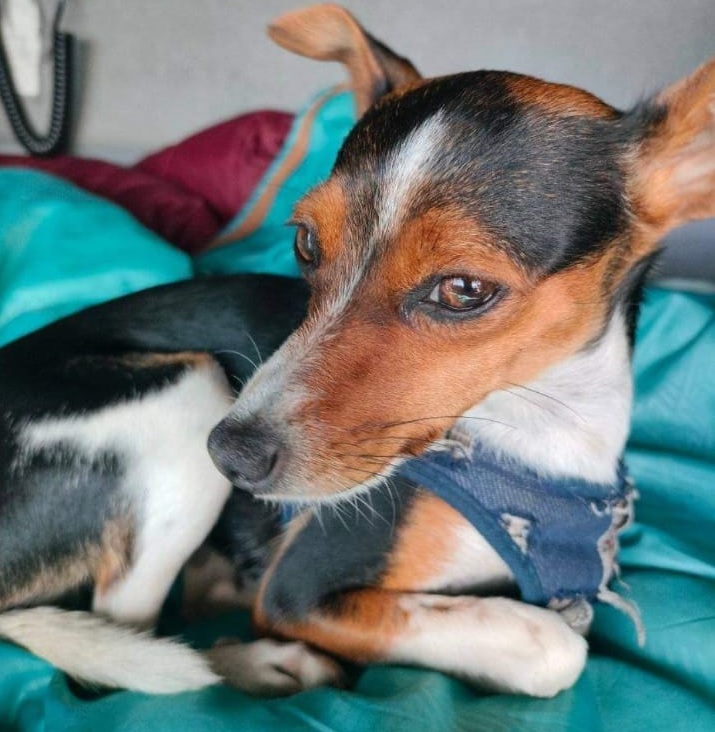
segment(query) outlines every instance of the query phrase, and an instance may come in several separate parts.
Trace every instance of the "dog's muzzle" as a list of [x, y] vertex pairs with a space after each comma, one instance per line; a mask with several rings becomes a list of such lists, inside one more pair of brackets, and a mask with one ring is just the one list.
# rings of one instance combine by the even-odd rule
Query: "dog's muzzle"
[[252, 418], [238, 420], [232, 417], [227, 417], [212, 430], [208, 440], [208, 449], [211, 457], [218, 470], [235, 486], [257, 494], [268, 493], [276, 477], [281, 473], [286, 451], [285, 446], [277, 431], [262, 419]]

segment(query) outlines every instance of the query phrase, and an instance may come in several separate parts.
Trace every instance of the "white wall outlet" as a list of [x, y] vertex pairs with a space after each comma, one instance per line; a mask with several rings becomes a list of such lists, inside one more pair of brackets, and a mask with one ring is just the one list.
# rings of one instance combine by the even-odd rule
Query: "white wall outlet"
[[0, 24], [2, 35], [16, 90], [21, 95], [27, 97], [38, 97], [41, 91], [41, 71], [42, 39], [41, 16], [38, 0], [4, 0], [1, 5], [2, 13]]

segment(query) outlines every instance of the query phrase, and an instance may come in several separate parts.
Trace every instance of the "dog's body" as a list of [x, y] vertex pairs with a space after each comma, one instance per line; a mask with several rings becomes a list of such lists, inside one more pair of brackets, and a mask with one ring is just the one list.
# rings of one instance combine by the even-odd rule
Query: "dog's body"
[[[152, 627], [178, 571], [211, 531], [230, 492], [230, 483], [214, 468], [205, 449], [208, 432], [225, 413], [236, 390], [254, 369], [254, 364], [271, 353], [299, 323], [304, 313], [307, 289], [300, 281], [259, 276], [192, 281], [150, 290], [88, 310], [42, 329], [0, 350], [0, 380], [3, 406], [0, 434], [0, 611], [0, 635], [19, 642], [85, 681], [148, 691], [169, 692], [215, 683], [219, 678], [202, 658], [183, 647], [142, 637], [79, 613], [62, 613], [46, 608], [16, 609], [56, 602], [81, 587], [92, 588], [91, 609], [117, 623], [142, 628]], [[263, 691], [300, 689], [301, 674], [317, 675], [302, 647], [284, 648], [271, 644], [232, 650], [232, 662], [240, 666], [231, 679], [244, 688]], [[273, 662], [291, 667], [293, 677], [273, 673]]]
[[[641, 282], [662, 234], [679, 223], [715, 213], [714, 64], [630, 114], [618, 112], [585, 92], [512, 74], [483, 72], [429, 80], [368, 35], [340, 7], [325, 6], [284, 17], [273, 29], [274, 38], [302, 54], [341, 60], [350, 68], [362, 117], [341, 150], [332, 177], [298, 204], [296, 251], [313, 289], [306, 321], [256, 373], [209, 439], [210, 453], [225, 479], [208, 463], [202, 439], [228, 410], [233, 375], [242, 380], [252, 371], [244, 357], [215, 357], [228, 349], [250, 356], [253, 348], [266, 357], [301, 319], [304, 295], [301, 285], [250, 280], [192, 285], [202, 294], [193, 308], [184, 301], [190, 284], [153, 292], [70, 319], [6, 348], [0, 358], [1, 383], [13, 397], [3, 426], [0, 608], [39, 603], [89, 579], [95, 586], [94, 607], [113, 618], [138, 624], [151, 623], [180, 565], [210, 530], [233, 483], [264, 499], [336, 505], [334, 510], [309, 509], [293, 520], [259, 591], [254, 617], [265, 631], [357, 662], [399, 662], [434, 668], [495, 688], [547, 697], [572, 684], [584, 666], [591, 597], [566, 586], [543, 607], [526, 603], [515, 567], [455, 506], [401, 472], [411, 459], [435, 447], [484, 453], [546, 481], [617, 487], [631, 404], [630, 344]], [[538, 534], [535, 516], [509, 510], [504, 529], [523, 554]], [[19, 628], [28, 614], [0, 614], [0, 634], [54, 657]], [[615, 516], [597, 549], [612, 560], [620, 516]], [[232, 676], [231, 660], [218, 655], [213, 668]], [[44, 487], [62, 485], [75, 497], [69, 502]], [[342, 515], [341, 493], [362, 502]], [[599, 592], [605, 593], [614, 567], [606, 562]], [[336, 679], [338, 670], [320, 662], [322, 679]], [[80, 662], [67, 670], [89, 679]]]

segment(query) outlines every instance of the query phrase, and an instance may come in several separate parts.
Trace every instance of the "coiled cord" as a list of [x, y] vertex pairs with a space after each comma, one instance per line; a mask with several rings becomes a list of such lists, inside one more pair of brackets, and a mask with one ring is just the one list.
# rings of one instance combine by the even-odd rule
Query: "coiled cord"
[[0, 36], [0, 98], [17, 141], [33, 156], [46, 157], [62, 153], [68, 149], [72, 95], [72, 67], [73, 37], [59, 30], [60, 21], [66, 4], [66, 0], [59, 1], [53, 24], [53, 87], [51, 117], [48, 134], [41, 136], [36, 132], [25, 111], [15, 87], [4, 46]]

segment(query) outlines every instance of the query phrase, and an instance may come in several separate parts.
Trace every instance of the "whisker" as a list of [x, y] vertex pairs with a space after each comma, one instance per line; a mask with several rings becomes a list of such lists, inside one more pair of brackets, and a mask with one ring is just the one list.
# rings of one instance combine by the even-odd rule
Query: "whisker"
[[259, 365], [263, 366], [264, 360], [255, 340], [248, 330], [245, 334], [251, 342], [256, 353]]
[[[368, 476], [373, 477], [379, 478], [383, 479], [387, 477], [383, 473], [371, 471], [361, 468], [349, 466], [345, 466], [346, 469], [355, 472], [361, 473]], [[322, 458], [318, 457], [314, 457], [313, 460], [319, 464], [332, 468], [335, 468], [334, 464]]]
[[249, 364], [251, 364], [254, 370], [258, 370], [258, 367], [254, 361], [251, 358], [244, 354], [234, 350], [224, 349], [213, 352], [217, 355], [224, 354], [235, 355], [245, 359]]
[[[454, 420], [466, 419], [475, 421], [488, 422], [508, 427], [515, 430], [515, 426], [494, 419], [482, 417], [478, 417], [467, 415], [439, 415], [437, 416], [430, 416], [401, 421], [390, 422], [374, 425], [379, 429], [388, 429], [392, 427], [401, 426], [431, 420], [445, 420], [449, 419]], [[361, 426], [350, 431], [357, 431], [365, 427]]]
[[383, 436], [378, 436], [362, 438], [357, 439], [355, 442], [348, 442], [334, 441], [329, 444], [332, 446], [345, 446], [358, 447], [360, 443], [371, 441], [398, 441], [403, 442], [408, 441], [432, 443], [436, 440], [433, 438], [419, 437], [415, 437], [407, 435], [387, 435]]
[[370, 521], [369, 517], [360, 510], [358, 500], [359, 494], [355, 494], [350, 496], [348, 500], [355, 510], [357, 520], [364, 519], [374, 529], [374, 522]]
[[335, 502], [333, 503], [327, 504], [332, 507], [335, 515], [341, 523], [345, 529], [348, 533], [350, 530], [348, 526], [343, 518], [342, 513], [340, 510], [341, 502]]
[[323, 534], [327, 536], [327, 533], [323, 521], [322, 512], [323, 504], [318, 503], [313, 506], [313, 515], [316, 519], [323, 533]]
[[[510, 382], [507, 382], [510, 386], [533, 393], [550, 400], [570, 411], [576, 416], [581, 419], [583, 418], [575, 409], [568, 404], [547, 393], [535, 389], [527, 386]], [[509, 393], [525, 398], [525, 397], [509, 390], [504, 390]], [[532, 402], [530, 403], [539, 404], [536, 402]]]
[[397, 519], [397, 512], [394, 494], [396, 493], [401, 510], [402, 508], [401, 497], [399, 491], [390, 477], [384, 482], [390, 499], [393, 517], [392, 522], [393, 530]]

